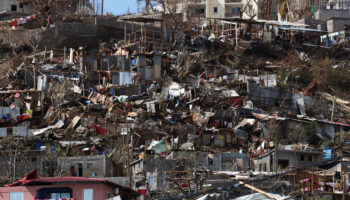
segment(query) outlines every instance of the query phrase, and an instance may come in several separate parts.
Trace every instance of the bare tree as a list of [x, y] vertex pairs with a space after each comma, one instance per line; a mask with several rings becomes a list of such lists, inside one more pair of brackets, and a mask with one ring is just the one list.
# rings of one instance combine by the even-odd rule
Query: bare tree
[[311, 16], [311, 10], [317, 1], [317, 0], [302, 1], [298, 0], [283, 0], [285, 1], [281, 1], [279, 9], [281, 14], [282, 19], [288, 19], [288, 21], [296, 21], [302, 18]]
[[[10, 50], [8, 54], [9, 60], [8, 58], [9, 65], [4, 69], [3, 74], [8, 74], [6, 75], [11, 86], [13, 82], [17, 81], [9, 77], [13, 76], [12, 75], [17, 69], [18, 65], [19, 65], [24, 62], [25, 62], [26, 58], [24, 51], [24, 49], [33, 48], [30, 50], [34, 50], [33, 45], [35, 43], [39, 43], [37, 42], [42, 30], [40, 29], [33, 29], [25, 31], [26, 32], [21, 31], [2, 29], [0, 32], [0, 37], [5, 45], [7, 45]], [[15, 82], [17, 83], [13, 85], [17, 85], [17, 86], [21, 84], [20, 82]]]
[[[146, 2], [146, 9], [148, 5], [151, 8], [153, 12], [160, 12], [167, 16], [169, 27], [171, 31], [171, 35], [170, 42], [173, 43], [175, 42], [175, 37], [176, 33], [180, 31], [180, 30], [185, 31], [189, 29], [193, 23], [193, 19], [191, 15], [192, 14], [189, 9], [191, 4], [191, 0], [181, 0], [183, 1], [175, 0], [145, 0]], [[160, 6], [162, 10], [160, 11], [155, 9], [155, 6]]]
[[271, 17], [271, 9], [273, 1], [274, 0], [260, 0], [258, 1], [259, 13], [260, 17], [258, 17], [264, 19], [269, 20]]
[[89, 1], [90, 0], [32, 0], [31, 3], [33, 7], [34, 11], [38, 16], [41, 21], [42, 27], [48, 27], [51, 23], [65, 15], [74, 13], [77, 9], [84, 8], [89, 9], [93, 9], [93, 7]]
[[189, 53], [185, 51], [184, 53], [183, 51], [180, 57], [180, 61], [179, 61], [177, 66], [178, 74], [179, 79], [182, 80], [186, 77], [192, 68], [198, 62], [198, 58], [190, 55]]
[[253, 7], [252, 9], [253, 5], [254, 4], [259, 5], [259, 4], [258, 0], [247, 0], [245, 4], [241, 10], [240, 11], [240, 18], [244, 17], [243, 16], [243, 14], [245, 14], [251, 19], [255, 17], [256, 17], [257, 13], [257, 12]]

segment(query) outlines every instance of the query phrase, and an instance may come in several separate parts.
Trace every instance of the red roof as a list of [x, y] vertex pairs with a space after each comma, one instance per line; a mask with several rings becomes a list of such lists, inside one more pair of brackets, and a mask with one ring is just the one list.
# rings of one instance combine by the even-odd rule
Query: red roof
[[123, 186], [108, 180], [95, 178], [74, 177], [58, 177], [46, 178], [42, 178], [34, 177], [36, 178], [28, 179], [24, 178], [18, 181], [11, 184], [6, 185], [6, 187], [25, 186], [46, 185], [65, 184], [86, 183], [103, 183], [111, 186], [112, 187], [127, 191], [135, 194], [136, 195], [140, 195], [139, 193], [131, 188]]

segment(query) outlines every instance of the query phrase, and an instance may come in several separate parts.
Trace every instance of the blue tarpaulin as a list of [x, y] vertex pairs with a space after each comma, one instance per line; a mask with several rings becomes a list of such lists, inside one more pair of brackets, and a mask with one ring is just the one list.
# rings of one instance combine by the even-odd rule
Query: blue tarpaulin
[[328, 148], [323, 148], [323, 153], [324, 151], [323, 158], [324, 159], [331, 159], [333, 154], [333, 149], [335, 149], [330, 147]]

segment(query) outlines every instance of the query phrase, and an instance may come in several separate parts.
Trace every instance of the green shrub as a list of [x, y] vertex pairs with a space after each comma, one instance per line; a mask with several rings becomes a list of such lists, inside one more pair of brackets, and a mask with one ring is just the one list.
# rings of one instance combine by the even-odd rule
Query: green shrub
[[311, 123], [304, 126], [304, 131], [303, 135], [306, 137], [308, 144], [314, 145], [317, 146], [319, 144], [320, 140], [320, 138], [316, 135], [316, 131], [317, 121], [316, 123], [315, 121]]

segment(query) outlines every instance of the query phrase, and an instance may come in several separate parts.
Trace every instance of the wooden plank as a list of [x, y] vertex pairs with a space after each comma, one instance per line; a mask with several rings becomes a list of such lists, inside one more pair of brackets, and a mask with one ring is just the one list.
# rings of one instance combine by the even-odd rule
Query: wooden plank
[[40, 93], [44, 91], [41, 90], [10, 90], [6, 91], [0, 91], [0, 94], [4, 94], [19, 93]]
[[260, 193], [271, 198], [276, 200], [280, 200], [280, 199], [276, 197], [271, 194], [257, 188], [251, 185], [247, 184], [243, 183], [245, 182], [239, 181], [239, 185], [240, 184], [252, 190]]

